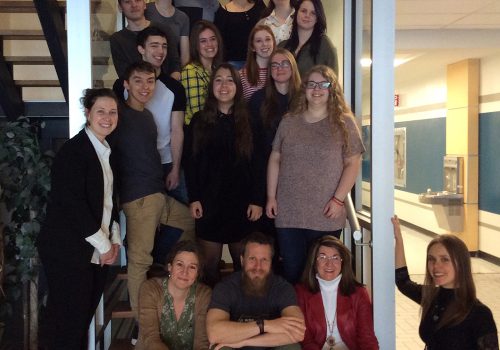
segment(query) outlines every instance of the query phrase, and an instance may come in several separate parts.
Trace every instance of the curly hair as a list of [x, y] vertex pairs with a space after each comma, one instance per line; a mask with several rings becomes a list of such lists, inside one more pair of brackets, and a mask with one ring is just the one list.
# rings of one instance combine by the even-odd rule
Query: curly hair
[[282, 116], [278, 116], [278, 92], [274, 83], [274, 79], [272, 77], [272, 71], [271, 64], [274, 57], [278, 54], [284, 55], [290, 63], [291, 75], [289, 82], [288, 95], [288, 101], [291, 103], [300, 90], [301, 80], [296, 61], [292, 53], [284, 48], [277, 48], [270, 57], [268, 64], [267, 83], [264, 88], [265, 94], [264, 101], [260, 109], [264, 127], [270, 128], [273, 123], [274, 119]]
[[247, 73], [247, 78], [250, 84], [254, 86], [259, 82], [259, 67], [257, 63], [256, 56], [257, 55], [254, 49], [253, 41], [255, 36], [257, 32], [261, 31], [265, 31], [270, 34], [273, 42], [273, 52], [276, 48], [276, 41], [273, 33], [270, 27], [266, 25], [261, 25], [257, 24], [252, 30], [249, 35], [248, 42], [248, 46], [246, 63], [244, 68]]
[[349, 151], [349, 134], [346, 125], [346, 118], [353, 118], [352, 112], [345, 100], [342, 88], [335, 73], [330, 67], [323, 65], [316, 65], [309, 70], [303, 77], [301, 88], [295, 103], [293, 105], [289, 115], [292, 116], [299, 116], [304, 114], [308, 108], [308, 103], [306, 97], [306, 85], [312, 73], [320, 73], [325, 79], [331, 83], [327, 105], [328, 118], [333, 134], [336, 130], [340, 130], [343, 137], [343, 151]]
[[230, 112], [232, 113], [235, 121], [235, 146], [237, 154], [245, 158], [249, 159], [253, 151], [253, 140], [249, 112], [245, 101], [243, 97], [243, 90], [239, 75], [233, 66], [228, 63], [223, 63], [213, 70], [209, 84], [207, 89], [208, 93], [203, 110], [198, 112], [200, 115], [200, 122], [195, 125], [193, 132], [194, 137], [193, 144], [193, 151], [195, 155], [200, 152], [208, 141], [211, 133], [210, 130], [216, 122], [219, 116], [218, 101], [214, 94], [213, 88], [214, 84], [214, 80], [220, 69], [225, 69], [229, 70], [236, 86], [236, 93], [234, 97], [234, 102]]
[[[448, 234], [443, 234], [433, 239], [429, 244], [427, 248], [427, 256], [432, 246], [440, 244], [445, 248], [449, 255], [455, 272], [455, 288], [454, 290], [455, 296], [453, 300], [448, 306], [438, 324], [438, 328], [453, 326], [458, 324], [466, 318], [476, 300], [476, 292], [472, 274], [470, 257], [469, 252], [464, 242], [454, 235]], [[422, 293], [422, 319], [431, 311], [431, 307], [440, 289], [435, 286], [431, 272], [426, 268], [424, 287]]]

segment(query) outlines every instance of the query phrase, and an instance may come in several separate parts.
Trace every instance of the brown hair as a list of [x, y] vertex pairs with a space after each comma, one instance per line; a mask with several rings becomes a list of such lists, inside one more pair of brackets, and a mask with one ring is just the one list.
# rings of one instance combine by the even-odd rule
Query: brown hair
[[190, 62], [200, 66], [202, 66], [201, 60], [199, 52], [199, 36], [204, 30], [209, 29], [214, 32], [216, 38], [218, 43], [217, 53], [214, 58], [212, 62], [212, 67], [216, 67], [222, 62], [223, 52], [223, 43], [221, 35], [217, 27], [211, 22], [204, 20], [197, 20], [193, 25], [191, 30], [190, 39]]
[[185, 252], [189, 252], [195, 254], [198, 260], [198, 274], [197, 279], [199, 280], [202, 276], [204, 268], [204, 262], [203, 255], [202, 251], [198, 245], [198, 244], [190, 240], [182, 240], [184, 241], [179, 241], [172, 247], [167, 256], [165, 263], [166, 268], [168, 264], [172, 264], [176, 256], [180, 253]]
[[247, 236], [241, 241], [241, 250], [240, 255], [243, 256], [245, 255], [248, 244], [252, 243], [256, 243], [262, 245], [269, 245], [271, 249], [271, 255], [274, 256], [274, 240], [272, 237], [265, 234], [261, 232], [256, 231], [251, 233]]
[[291, 75], [289, 83], [288, 94], [287, 92], [289, 104], [294, 100], [294, 98], [299, 92], [301, 84], [301, 80], [296, 61], [292, 53], [284, 48], [277, 48], [270, 57], [268, 64], [268, 75], [267, 82], [268, 82], [264, 88], [265, 97], [260, 109], [264, 127], [269, 129], [273, 124], [274, 119], [283, 116], [278, 116], [278, 92], [272, 76], [272, 71], [271, 64], [274, 57], [278, 54], [284, 55], [290, 62]]
[[352, 112], [345, 100], [342, 88], [334, 71], [329, 67], [325, 65], [316, 65], [309, 70], [303, 77], [302, 86], [296, 101], [291, 110], [290, 115], [298, 116], [303, 114], [308, 109], [308, 103], [306, 99], [306, 85], [309, 78], [313, 73], [320, 73], [325, 79], [331, 83], [327, 105], [328, 118], [333, 133], [336, 129], [340, 129], [343, 139], [343, 150], [345, 151], [349, 149], [349, 136], [345, 120], [348, 118], [353, 118]]
[[208, 141], [210, 136], [210, 130], [219, 116], [218, 101], [213, 92], [214, 80], [217, 73], [220, 69], [225, 69], [229, 70], [236, 86], [236, 93], [234, 97], [234, 102], [230, 112], [231, 112], [235, 121], [235, 148], [238, 155], [245, 158], [250, 159], [253, 149], [253, 140], [250, 122], [249, 112], [245, 101], [243, 97], [243, 90], [239, 75], [233, 66], [228, 63], [223, 63], [215, 69], [212, 72], [209, 84], [207, 89], [208, 91], [207, 97], [202, 111], [200, 111], [200, 122], [195, 125], [193, 132], [193, 153], [196, 154], [200, 152]]
[[153, 74], [156, 78], [156, 73], [155, 69], [152, 65], [151, 63], [144, 61], [138, 61], [129, 65], [126, 69], [124, 73], [123, 78], [125, 81], [129, 81], [130, 78], [134, 72], [144, 73], [148, 73]]
[[259, 80], [259, 67], [257, 63], [256, 57], [256, 53], [254, 50], [253, 42], [255, 34], [260, 31], [265, 31], [271, 35], [273, 43], [273, 52], [276, 48], [276, 41], [273, 33], [269, 26], [265, 25], [261, 25], [257, 24], [252, 30], [249, 35], [248, 42], [248, 46], [246, 63], [244, 68], [247, 74], [247, 78], [250, 84], [254, 86], [258, 84]]
[[[477, 300], [475, 287], [472, 275], [469, 251], [463, 241], [451, 234], [443, 234], [433, 239], [429, 244], [427, 248], [427, 256], [429, 253], [430, 248], [436, 244], [442, 244], [448, 253], [455, 271], [455, 278], [454, 299], [448, 306], [445, 311], [438, 324], [438, 328], [456, 325], [463, 321], [469, 313], [475, 301]], [[434, 285], [432, 276], [426, 265], [426, 270], [421, 304], [422, 308], [422, 319], [431, 311], [431, 306], [438, 294], [439, 288]]]
[[319, 292], [319, 284], [316, 277], [317, 271], [316, 263], [319, 249], [322, 246], [333, 248], [337, 250], [342, 260], [341, 263], [341, 272], [342, 276], [339, 285], [339, 290], [342, 295], [347, 296], [355, 292], [356, 287], [363, 285], [355, 279], [351, 263], [351, 254], [348, 248], [337, 238], [331, 235], [327, 235], [317, 239], [310, 249], [301, 281], [306, 288], [313, 293]]

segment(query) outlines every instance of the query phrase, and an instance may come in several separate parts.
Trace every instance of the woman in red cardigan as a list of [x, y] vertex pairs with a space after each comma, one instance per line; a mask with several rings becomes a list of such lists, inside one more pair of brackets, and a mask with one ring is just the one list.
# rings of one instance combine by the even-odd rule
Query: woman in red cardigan
[[307, 328], [302, 346], [303, 350], [379, 350], [377, 338], [374, 333], [371, 301], [365, 288], [355, 279], [351, 264], [351, 254], [347, 247], [336, 237], [327, 235], [317, 240], [311, 249], [301, 282], [296, 288], [299, 306], [304, 314]]

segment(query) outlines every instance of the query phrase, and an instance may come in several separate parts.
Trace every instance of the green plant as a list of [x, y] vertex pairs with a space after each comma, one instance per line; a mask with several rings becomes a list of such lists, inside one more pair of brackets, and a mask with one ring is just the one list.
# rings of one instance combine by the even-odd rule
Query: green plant
[[7, 213], [5, 222], [0, 227], [4, 225], [3, 232], [4, 258], [3, 275], [3, 283], [4, 299], [0, 294], [0, 321], [9, 317], [12, 312], [12, 306], [21, 296], [23, 283], [32, 282], [36, 283], [38, 275], [38, 256], [35, 244], [45, 212], [48, 194], [50, 187], [50, 177], [51, 155], [41, 151], [37, 135], [38, 129], [44, 126], [31, 123], [27, 118], [21, 118], [16, 121], [3, 123], [0, 127], [0, 201], [5, 207]]

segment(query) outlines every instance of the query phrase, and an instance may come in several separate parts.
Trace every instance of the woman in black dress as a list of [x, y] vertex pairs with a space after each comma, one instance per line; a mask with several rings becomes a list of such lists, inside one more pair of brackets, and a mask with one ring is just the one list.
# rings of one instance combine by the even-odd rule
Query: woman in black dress
[[186, 176], [191, 214], [196, 220], [196, 235], [204, 251], [206, 259], [206, 278], [208, 283], [213, 285], [218, 279], [218, 266], [222, 253], [222, 245], [228, 243], [235, 270], [240, 268], [240, 240], [252, 230], [253, 223], [261, 217], [265, 198], [264, 177], [262, 153], [256, 149], [248, 111], [242, 95], [242, 88], [237, 71], [229, 64], [221, 64], [212, 74], [208, 89], [208, 94], [204, 109], [194, 115], [186, 135], [185, 148]]
[[465, 244], [456, 236], [449, 234], [439, 235], [430, 242], [427, 248], [427, 265], [424, 284], [420, 285], [410, 280], [406, 263], [402, 236], [398, 217], [394, 216], [392, 220], [394, 227], [396, 271], [396, 283], [399, 290], [405, 295], [422, 306], [419, 331], [420, 337], [426, 345], [426, 350], [499, 350], [496, 326], [490, 309], [476, 298], [476, 292], [471, 270], [470, 254]]

